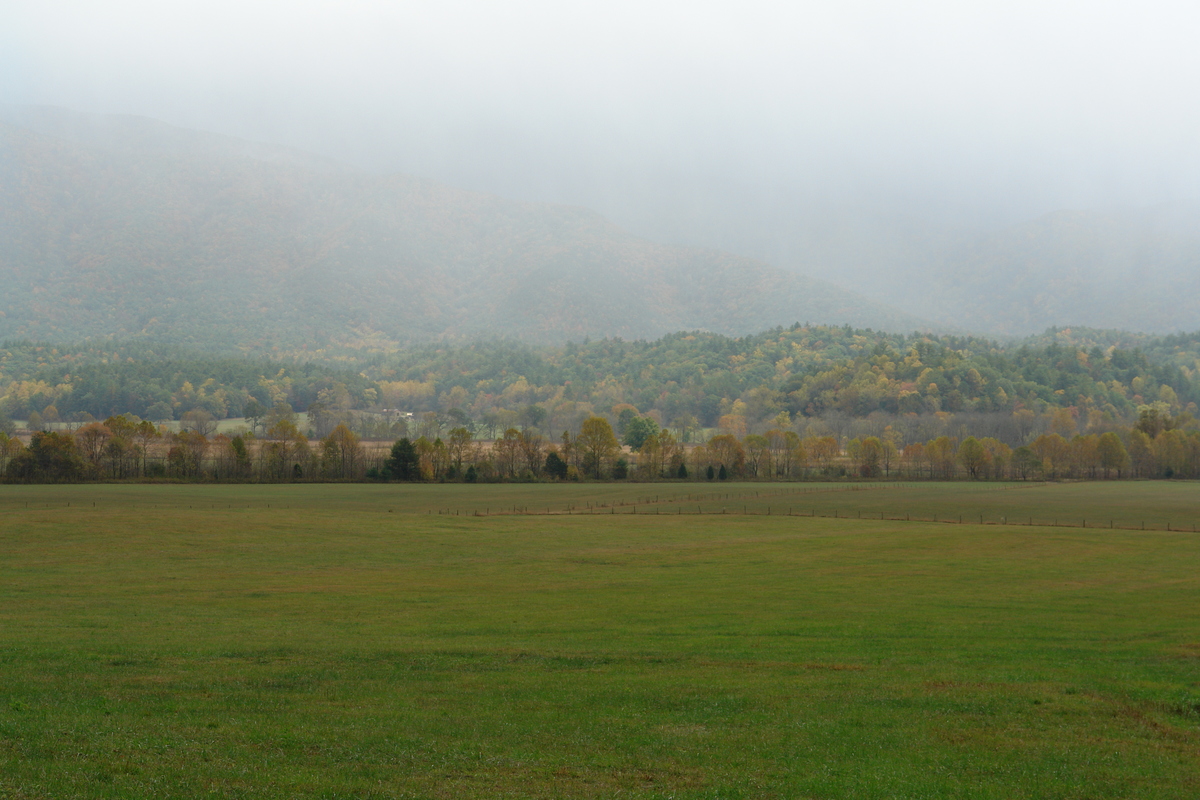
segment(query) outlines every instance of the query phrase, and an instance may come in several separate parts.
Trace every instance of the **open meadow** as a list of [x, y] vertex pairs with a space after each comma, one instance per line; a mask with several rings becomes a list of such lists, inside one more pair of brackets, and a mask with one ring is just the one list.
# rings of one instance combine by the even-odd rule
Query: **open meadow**
[[151, 485], [0, 486], [0, 798], [301, 797], [326, 798], [576, 797], [715, 798], [1192, 798], [1200, 796], [1200, 533], [1200, 486], [1193, 482], [827, 484]]

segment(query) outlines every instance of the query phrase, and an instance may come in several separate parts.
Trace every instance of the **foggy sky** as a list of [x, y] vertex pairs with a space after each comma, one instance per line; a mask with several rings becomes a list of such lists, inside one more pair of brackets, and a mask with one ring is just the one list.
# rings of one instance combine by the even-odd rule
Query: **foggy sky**
[[513, 197], [590, 205], [643, 232], [779, 257], [778, 224], [841, 207], [969, 222], [1007, 222], [1053, 209], [1146, 204], [1200, 197], [1200, 48], [1195, 47], [1200, 11], [1188, 2], [925, 2], [705, 3], [423, 2], [114, 2], [44, 2], [5, 9], [0, 27], [0, 102], [49, 104], [87, 111], [142, 114], [186, 126], [301, 147], [375, 170], [404, 171]]

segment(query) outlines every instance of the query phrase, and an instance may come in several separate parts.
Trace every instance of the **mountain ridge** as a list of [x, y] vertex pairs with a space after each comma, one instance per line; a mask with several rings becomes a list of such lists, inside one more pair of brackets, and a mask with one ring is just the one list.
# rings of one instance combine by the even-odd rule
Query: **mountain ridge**
[[[827, 284], [789, 274], [758, 261], [715, 250], [657, 244], [629, 233], [594, 211], [575, 207], [515, 201], [404, 175], [375, 176], [361, 171], [310, 166], [290, 151], [202, 134], [200, 147], [186, 130], [176, 142], [170, 125], [123, 120], [98, 138], [130, 144], [123, 147], [81, 143], [89, 135], [79, 117], [62, 111], [64, 137], [48, 134], [56, 115], [43, 113], [36, 128], [0, 123], [0, 268], [10, 289], [0, 301], [0, 336], [61, 340], [104, 335], [158, 337], [198, 345], [260, 351], [375, 336], [401, 342], [502, 334], [540, 343], [587, 337], [647, 338], [690, 328], [736, 335], [803, 320], [902, 330], [924, 327], [923, 321]], [[129, 126], [152, 132], [129, 139]]]

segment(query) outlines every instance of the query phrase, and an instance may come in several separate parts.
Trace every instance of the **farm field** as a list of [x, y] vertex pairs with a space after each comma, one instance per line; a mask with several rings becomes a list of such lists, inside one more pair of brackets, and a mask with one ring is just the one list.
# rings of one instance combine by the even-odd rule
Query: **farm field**
[[1200, 486], [1177, 481], [1061, 484], [827, 484], [315, 485], [222, 486], [149, 484], [0, 487], [0, 798], [184, 797], [1175, 798], [1200, 797], [1200, 533]]

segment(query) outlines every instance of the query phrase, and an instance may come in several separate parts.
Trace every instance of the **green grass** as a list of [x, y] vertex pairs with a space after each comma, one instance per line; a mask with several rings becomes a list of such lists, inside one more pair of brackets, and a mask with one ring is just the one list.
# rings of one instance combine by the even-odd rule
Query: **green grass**
[[778, 515], [974, 523], [990, 525], [1124, 528], [1134, 530], [1200, 530], [1200, 483], [1161, 481], [1114, 481], [1049, 484], [1016, 482], [740, 483], [713, 482], [432, 485], [350, 484], [334, 487], [309, 484], [268, 484], [251, 486], [123, 484], [11, 487], [0, 486], [0, 512], [9, 509], [64, 509], [81, 505], [103, 509], [196, 511], [238, 507], [244, 510], [329, 510], [340, 506], [356, 513], [383, 512], [458, 516], [522, 514]]
[[[0, 487], [0, 798], [121, 797], [427, 797], [1192, 798], [1200, 793], [1200, 538], [1190, 533], [882, 520], [877, 514], [952, 518], [1116, 516], [1191, 523], [1200, 486], [1161, 482], [1051, 485], [928, 484], [849, 491], [846, 485], [153, 486]], [[687, 499], [706, 513], [679, 514]]]

